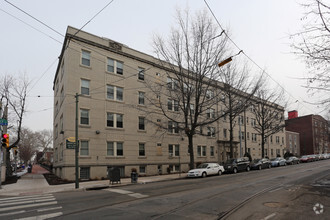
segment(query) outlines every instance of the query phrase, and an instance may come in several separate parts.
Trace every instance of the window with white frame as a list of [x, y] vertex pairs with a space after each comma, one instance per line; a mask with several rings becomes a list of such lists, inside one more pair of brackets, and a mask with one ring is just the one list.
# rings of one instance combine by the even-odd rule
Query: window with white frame
[[90, 88], [90, 81], [85, 79], [81, 79], [81, 94], [84, 95], [91, 95], [89, 94]]
[[180, 156], [180, 152], [179, 152], [180, 150], [179, 145], [169, 144], [168, 147], [169, 156]]
[[123, 128], [123, 115], [121, 114], [116, 113], [112, 113], [108, 112], [107, 115], [107, 127], [118, 128]]
[[88, 156], [89, 154], [89, 141], [83, 140], [81, 140], [80, 143], [80, 155], [83, 156]]
[[179, 105], [178, 101], [174, 100], [168, 99], [168, 110], [173, 111], [179, 111]]
[[138, 121], [139, 125], [138, 123], [138, 129], [141, 130], [145, 130], [145, 117], [138, 117], [139, 123]]
[[145, 69], [140, 67], [138, 69], [138, 79], [140, 80], [144, 80], [145, 76]]
[[107, 156], [121, 156], [125, 155], [123, 153], [123, 142], [116, 142], [111, 141], [107, 142]]
[[172, 121], [168, 121], [168, 132], [174, 134], [175, 134], [179, 133], [178, 124], [177, 122]]
[[139, 173], [144, 174], [146, 173], [146, 166], [139, 166]]
[[214, 150], [214, 146], [210, 146], [210, 155], [211, 157], [215, 156]]
[[215, 137], [215, 127], [207, 127], [208, 131], [207, 130], [207, 135], [210, 137]]
[[251, 117], [251, 126], [254, 127], [256, 126], [256, 119], [252, 119]]
[[206, 98], [208, 99], [212, 99], [214, 96], [214, 92], [213, 91], [208, 89], [206, 92]]
[[123, 88], [121, 87], [119, 87], [111, 85], [107, 85], [107, 99], [119, 101], [123, 101]]
[[139, 156], [145, 156], [145, 143], [139, 143]]
[[140, 105], [144, 105], [145, 103], [145, 99], [144, 96], [145, 98], [145, 93], [143, 92], [138, 92], [138, 104]]
[[279, 144], [280, 144], [280, 137], [278, 136], [276, 136], [276, 143]]
[[81, 64], [86, 66], [90, 66], [90, 54], [92, 53], [88, 52], [90, 51], [82, 50]]
[[206, 155], [206, 146], [197, 146], [197, 156], [201, 157], [205, 157]]
[[107, 71], [113, 73], [120, 74], [118, 75], [123, 75], [123, 63], [110, 58], [107, 58]]
[[177, 89], [178, 88], [178, 84], [177, 80], [169, 77], [167, 77], [167, 85], [168, 89], [173, 90], [173, 89]]
[[83, 125], [89, 125], [89, 110], [85, 109], [80, 109], [80, 124]]
[[209, 108], [208, 110], [207, 108], [207, 118], [213, 118], [211, 119], [215, 118], [215, 110], [213, 108]]

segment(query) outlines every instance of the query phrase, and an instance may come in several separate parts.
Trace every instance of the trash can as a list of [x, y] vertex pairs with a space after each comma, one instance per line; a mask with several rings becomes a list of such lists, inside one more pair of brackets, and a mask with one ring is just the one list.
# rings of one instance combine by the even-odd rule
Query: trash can
[[111, 185], [112, 184], [115, 182], [118, 183], [118, 182], [121, 183], [120, 176], [120, 172], [119, 168], [115, 167], [111, 167], [113, 168], [108, 169], [108, 177]]
[[137, 183], [138, 179], [138, 173], [136, 172], [131, 172], [131, 183]]

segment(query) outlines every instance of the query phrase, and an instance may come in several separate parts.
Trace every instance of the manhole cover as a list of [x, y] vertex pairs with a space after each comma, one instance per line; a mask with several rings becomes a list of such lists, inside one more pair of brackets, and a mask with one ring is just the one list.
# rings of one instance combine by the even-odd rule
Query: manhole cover
[[264, 207], [265, 206], [273, 208], [285, 207], [288, 205], [278, 202], [268, 202], [264, 203]]

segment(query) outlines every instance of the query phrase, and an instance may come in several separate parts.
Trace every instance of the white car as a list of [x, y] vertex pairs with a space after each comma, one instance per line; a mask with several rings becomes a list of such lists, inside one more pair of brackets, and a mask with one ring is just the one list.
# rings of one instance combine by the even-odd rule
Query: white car
[[205, 177], [211, 175], [221, 175], [224, 171], [224, 167], [220, 165], [217, 163], [204, 163], [200, 165], [195, 169], [191, 170], [188, 171], [187, 176], [188, 177]]

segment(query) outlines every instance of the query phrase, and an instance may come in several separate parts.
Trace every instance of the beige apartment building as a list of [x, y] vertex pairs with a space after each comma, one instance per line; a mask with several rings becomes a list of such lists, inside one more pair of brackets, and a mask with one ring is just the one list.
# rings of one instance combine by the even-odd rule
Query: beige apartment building
[[[106, 178], [108, 168], [117, 167], [121, 170], [121, 176], [129, 176], [132, 168], [137, 169], [139, 175], [152, 175], [163, 174], [169, 172], [188, 172], [189, 166], [188, 139], [183, 133], [179, 132], [161, 115], [156, 117], [148, 114], [150, 89], [146, 84], [159, 83], [168, 83], [168, 77], [158, 59], [106, 38], [99, 37], [72, 27], [68, 27], [54, 81], [54, 171], [59, 177], [71, 180], [75, 179], [75, 151], [70, 143], [75, 135], [76, 101], [75, 95], [79, 93], [78, 100], [79, 175], [81, 179], [96, 178]], [[206, 129], [206, 135], [194, 135], [194, 147], [195, 163], [212, 162], [222, 163], [228, 159], [229, 155], [228, 143], [229, 139], [229, 124], [226, 118], [222, 118]], [[253, 158], [261, 158], [260, 137], [253, 128], [255, 121], [252, 113], [248, 108], [245, 119], [241, 116], [242, 123], [241, 128], [236, 124], [234, 134], [235, 148], [234, 152], [237, 157], [245, 154], [245, 145]], [[279, 154], [283, 155], [285, 140], [285, 129], [269, 138], [266, 154], [271, 158]], [[176, 111], [176, 104], [168, 102], [168, 111]], [[168, 129], [161, 129], [156, 123], [169, 124]], [[239, 131], [242, 135], [239, 139]]]

